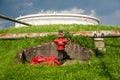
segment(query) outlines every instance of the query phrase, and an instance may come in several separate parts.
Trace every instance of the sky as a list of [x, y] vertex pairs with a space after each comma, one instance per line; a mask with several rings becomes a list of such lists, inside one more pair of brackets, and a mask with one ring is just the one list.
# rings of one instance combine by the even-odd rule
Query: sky
[[[79, 13], [87, 15], [91, 15], [96, 17], [100, 19], [101, 25], [107, 25], [120, 26], [120, 0], [0, 0], [0, 14], [8, 16], [15, 19], [16, 17], [32, 14], [40, 13], [41, 11], [45, 12], [50, 11], [59, 11], [75, 13]], [[0, 20], [0, 29], [8, 28], [12, 26], [14, 26], [14, 24], [13, 22], [1, 19]]]

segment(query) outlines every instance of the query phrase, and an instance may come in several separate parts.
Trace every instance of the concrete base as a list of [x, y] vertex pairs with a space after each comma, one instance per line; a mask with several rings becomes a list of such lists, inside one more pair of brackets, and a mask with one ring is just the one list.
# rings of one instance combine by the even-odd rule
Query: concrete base
[[105, 51], [106, 49], [105, 48], [104, 39], [102, 38], [94, 38], [94, 41], [95, 47], [99, 49], [100, 50]]

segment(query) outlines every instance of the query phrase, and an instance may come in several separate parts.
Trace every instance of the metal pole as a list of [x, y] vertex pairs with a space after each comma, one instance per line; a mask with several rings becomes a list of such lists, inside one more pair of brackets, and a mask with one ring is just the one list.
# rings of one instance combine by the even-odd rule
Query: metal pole
[[10, 21], [19, 23], [24, 25], [31, 26], [32, 26], [32, 25], [18, 20], [16, 20], [7, 16], [1, 15], [3, 14], [0, 14], [0, 18], [5, 19]]

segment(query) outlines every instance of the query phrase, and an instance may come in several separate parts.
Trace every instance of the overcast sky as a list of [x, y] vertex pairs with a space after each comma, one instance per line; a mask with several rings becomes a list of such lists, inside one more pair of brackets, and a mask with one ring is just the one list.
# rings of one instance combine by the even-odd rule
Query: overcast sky
[[[120, 26], [120, 0], [0, 0], [0, 14], [2, 14], [13, 18], [20, 17], [18, 16], [23, 15], [21, 16], [31, 14], [42, 12], [40, 11], [49, 11], [53, 10], [58, 11], [64, 11], [64, 12], [66, 11], [82, 13], [88, 15], [93, 15], [98, 18], [100, 19], [102, 25], [111, 25]], [[6, 28], [14, 25], [13, 24], [12, 22], [1, 19], [0, 20], [0, 29]]]

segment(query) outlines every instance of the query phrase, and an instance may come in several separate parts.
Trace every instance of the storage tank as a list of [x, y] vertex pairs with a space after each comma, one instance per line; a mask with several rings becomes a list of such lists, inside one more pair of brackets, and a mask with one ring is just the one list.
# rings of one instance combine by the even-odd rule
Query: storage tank
[[[55, 12], [51, 13], [41, 13], [29, 15], [21, 16], [15, 19], [18, 20], [34, 25], [42, 25], [57, 24], [78, 24], [93, 25], [99, 25], [100, 24], [100, 20], [97, 18], [89, 15], [85, 15], [76, 13], [60, 13]], [[24, 25], [17, 23], [16, 22], [15, 27], [19, 27], [24, 26]]]

